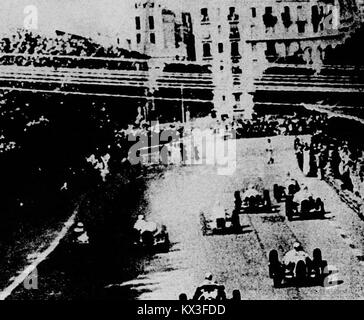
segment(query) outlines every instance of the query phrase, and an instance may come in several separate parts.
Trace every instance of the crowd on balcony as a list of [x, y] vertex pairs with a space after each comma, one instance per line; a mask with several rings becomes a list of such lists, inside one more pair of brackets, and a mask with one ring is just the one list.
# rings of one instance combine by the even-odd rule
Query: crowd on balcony
[[90, 39], [75, 35], [59, 32], [53, 37], [48, 37], [34, 33], [28, 30], [20, 29], [11, 35], [0, 39], [0, 52], [2, 55], [0, 59], [0, 64], [25, 66], [32, 65], [37, 66], [60, 67], [78, 67], [101, 68], [116, 68], [125, 67], [133, 69], [139, 68], [143, 68], [144, 66], [134, 64], [131, 62], [125, 62], [111, 60], [117, 58], [127, 58], [146, 59], [148, 57], [137, 52], [129, 51], [113, 45], [106, 47], [96, 43]]

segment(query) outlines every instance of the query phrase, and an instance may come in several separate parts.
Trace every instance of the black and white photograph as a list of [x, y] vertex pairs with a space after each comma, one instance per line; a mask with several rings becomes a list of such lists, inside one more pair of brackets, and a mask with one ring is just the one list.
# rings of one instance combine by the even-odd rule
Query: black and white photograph
[[170, 307], [151, 307], [147, 301], [176, 301], [185, 305], [178, 315], [219, 315], [225, 312], [225, 303], [250, 301], [337, 300], [364, 300], [364, 8], [364, 0], [0, 0], [0, 301], [52, 301], [95, 300], [144, 301], [135, 310], [135, 315], [167, 318], [178, 311]]

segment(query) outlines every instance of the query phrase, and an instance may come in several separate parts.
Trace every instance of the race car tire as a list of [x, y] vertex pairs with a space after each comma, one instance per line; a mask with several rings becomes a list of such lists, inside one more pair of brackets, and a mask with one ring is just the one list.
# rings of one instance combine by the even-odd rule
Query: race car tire
[[273, 277], [273, 287], [277, 288], [281, 286], [282, 280], [283, 279], [279, 276], [277, 275]]
[[319, 248], [315, 248], [313, 251], [313, 256], [312, 254], [313, 260], [313, 264], [321, 265], [322, 261], [322, 254], [320, 249]]
[[179, 296], [179, 300], [182, 301], [187, 301], [188, 299], [186, 294], [185, 293], [181, 293]]
[[301, 260], [302, 261], [298, 261], [296, 267], [296, 272], [295, 276], [297, 281], [300, 283], [304, 281], [306, 277], [307, 273], [306, 272], [306, 266], [305, 262]]
[[309, 201], [307, 200], [303, 200], [301, 203], [301, 213], [303, 213], [304, 214], [309, 212]]
[[273, 195], [277, 202], [280, 202], [281, 201], [281, 197], [279, 187], [277, 184], [274, 184], [273, 187]]
[[142, 243], [147, 247], [153, 247], [154, 243], [154, 237], [152, 232], [148, 231], [144, 231], [141, 235]]
[[269, 209], [271, 206], [271, 201], [270, 197], [269, 190], [265, 189], [263, 191], [263, 199], [264, 205], [268, 207]]
[[269, 263], [273, 265], [277, 264], [279, 263], [279, 259], [278, 252], [277, 250], [271, 250], [269, 253]]
[[232, 295], [232, 299], [230, 300], [236, 301], [240, 301], [241, 299], [241, 295], [240, 290], [236, 289], [234, 291], [233, 289]]
[[286, 216], [288, 220], [288, 221], [292, 221], [293, 216], [292, 207], [292, 203], [290, 199], [287, 199], [285, 205], [285, 210]]

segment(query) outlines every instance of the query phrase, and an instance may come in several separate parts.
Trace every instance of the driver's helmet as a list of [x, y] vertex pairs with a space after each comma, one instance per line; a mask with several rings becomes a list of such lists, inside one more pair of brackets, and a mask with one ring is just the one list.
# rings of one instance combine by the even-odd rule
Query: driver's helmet
[[82, 222], [78, 222], [75, 228], [74, 227], [74, 232], [77, 233], [83, 233], [84, 231], [84, 224]]
[[293, 245], [293, 248], [297, 251], [301, 251], [302, 250], [302, 246], [299, 242], [295, 242]]
[[213, 277], [212, 273], [208, 272], [205, 274], [205, 280], [212, 281]]

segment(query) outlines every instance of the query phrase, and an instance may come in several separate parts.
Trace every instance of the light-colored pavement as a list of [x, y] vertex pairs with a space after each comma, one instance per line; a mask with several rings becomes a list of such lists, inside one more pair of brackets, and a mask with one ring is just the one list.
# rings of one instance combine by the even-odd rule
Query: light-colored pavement
[[[273, 139], [276, 164], [267, 166], [265, 153], [266, 139], [254, 139], [238, 140], [237, 145], [238, 168], [232, 176], [218, 176], [212, 168], [201, 171], [199, 167], [176, 168], [168, 172], [163, 180], [153, 182], [149, 189], [149, 213], [151, 218], [162, 221], [168, 226], [171, 239], [174, 243], [171, 253], [159, 254], [145, 266], [145, 273], [140, 278], [121, 285], [139, 284], [135, 290], [142, 292], [139, 299], [176, 299], [181, 292], [185, 292], [190, 296], [207, 271], [212, 272], [218, 281], [225, 284], [229, 296], [233, 289], [240, 289], [243, 299], [357, 299], [363, 297], [364, 283], [363, 277], [364, 267], [356, 256], [362, 254], [363, 222], [346, 205], [342, 204], [335, 192], [324, 182], [314, 178], [307, 178], [299, 171], [292, 147], [293, 137], [278, 137]], [[204, 210], [211, 210], [215, 202], [219, 201], [227, 208], [233, 208], [233, 192], [253, 182], [270, 189], [272, 198], [272, 185], [283, 181], [288, 171], [301, 182], [305, 183], [313, 194], [320, 197], [325, 201], [328, 218], [324, 220], [288, 221], [284, 218], [283, 207], [279, 214], [241, 215], [241, 220], [245, 233], [237, 235], [228, 235], [202, 236], [199, 221], [199, 211]], [[271, 280], [268, 276], [268, 266], [267, 255], [271, 249], [277, 248], [282, 256], [297, 239], [309, 253], [316, 247], [322, 248], [323, 257], [328, 260], [330, 268], [339, 270], [328, 279], [328, 287], [289, 288], [273, 289]], [[335, 286], [335, 280], [344, 281]], [[352, 239], [353, 245], [346, 239]]]
[[[161, 253], [136, 261], [129, 259], [127, 268], [120, 270], [110, 268], [109, 285], [119, 288], [129, 297], [140, 299], [177, 299], [180, 293], [185, 292], [190, 298], [196, 287], [201, 283], [206, 272], [212, 272], [217, 281], [225, 285], [229, 297], [234, 289], [240, 289], [242, 299], [362, 299], [364, 295], [364, 267], [361, 260], [363, 249], [362, 243], [364, 224], [352, 210], [342, 203], [336, 194], [326, 183], [315, 178], [305, 178], [298, 168], [293, 149], [293, 137], [276, 137], [272, 139], [274, 151], [275, 164], [267, 165], [266, 139], [242, 139], [237, 141], [237, 169], [232, 175], [218, 175], [216, 168], [209, 166], [195, 166], [175, 167], [167, 171], [160, 177], [150, 181], [146, 196], [147, 203], [146, 214], [150, 219], [166, 224], [169, 230], [172, 247], [168, 253]], [[211, 211], [217, 202], [229, 210], [234, 208], [234, 191], [243, 189], [251, 183], [257, 184], [262, 188], [268, 188], [273, 200], [272, 189], [274, 183], [282, 183], [285, 179], [288, 171], [301, 183], [305, 183], [316, 197], [320, 197], [324, 200], [328, 213], [326, 219], [318, 220], [302, 220], [289, 222], [285, 219], [283, 203], [279, 213], [240, 215], [243, 232], [239, 234], [202, 236], [199, 213]], [[297, 240], [301, 242], [305, 250], [310, 253], [317, 247], [321, 248], [323, 256], [328, 262], [331, 270], [338, 270], [327, 279], [326, 286], [272, 288], [272, 281], [268, 276], [268, 254], [271, 249], [277, 249], [281, 257]], [[44, 262], [39, 271], [39, 289], [31, 292], [19, 287], [10, 298], [15, 299], [46, 299], [51, 298], [70, 299], [77, 296], [81, 290], [80, 283], [73, 283], [68, 275], [72, 269], [72, 258], [60, 250], [56, 257]], [[134, 279], [126, 282], [119, 282], [129, 267], [137, 269]], [[121, 259], [127, 259], [124, 252], [120, 251]]]

